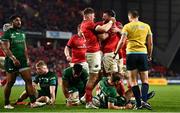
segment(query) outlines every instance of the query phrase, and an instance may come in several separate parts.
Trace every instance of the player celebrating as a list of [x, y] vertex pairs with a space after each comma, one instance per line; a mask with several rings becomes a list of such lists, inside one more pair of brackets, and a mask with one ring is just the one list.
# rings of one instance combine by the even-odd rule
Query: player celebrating
[[73, 67], [69, 67], [64, 70], [62, 78], [62, 87], [64, 95], [66, 98], [67, 103], [66, 104], [67, 106], [78, 105], [80, 101], [78, 100], [84, 95], [85, 91], [85, 87], [88, 79], [88, 74], [87, 72], [84, 68], [83, 69], [81, 64], [74, 64], [74, 66]]
[[[36, 100], [37, 102], [41, 102], [49, 104], [55, 104], [56, 97], [58, 85], [58, 80], [57, 75], [53, 72], [49, 71], [48, 67], [47, 69], [47, 64], [43, 61], [41, 60], [36, 63], [36, 70], [37, 74], [34, 81], [32, 82], [34, 82], [34, 86], [36, 90], [36, 94], [37, 98]], [[28, 97], [28, 95], [26, 91], [24, 91], [21, 95], [19, 99], [17, 100], [16, 104], [18, 104], [22, 102], [22, 101]], [[37, 87], [39, 83], [40, 89], [41, 90], [37, 90]]]
[[130, 104], [125, 104], [127, 103], [125, 98], [121, 96], [117, 96], [117, 94], [116, 90], [115, 85], [118, 84], [119, 80], [120, 80], [120, 76], [118, 72], [113, 72], [111, 76], [107, 77], [104, 77], [100, 82], [100, 92], [97, 96], [93, 97], [93, 104], [97, 106], [98, 107], [102, 108], [115, 109], [128, 109], [132, 108], [132, 105]]
[[65, 47], [64, 52], [67, 60], [71, 62], [70, 65], [72, 68], [74, 64], [77, 63], [81, 64], [83, 67], [83, 68], [87, 70], [88, 73], [89, 71], [88, 63], [86, 62], [86, 58], [85, 56], [87, 48], [86, 47], [86, 40], [82, 35], [81, 31], [80, 30], [80, 25], [78, 25], [77, 29], [78, 33], [72, 36]]
[[38, 103], [36, 103], [35, 91], [33, 89], [31, 76], [29, 64], [29, 60], [27, 52], [27, 49], [25, 41], [25, 33], [20, 30], [21, 26], [21, 20], [20, 16], [16, 15], [14, 15], [10, 17], [10, 22], [11, 22], [13, 27], [6, 31], [2, 37], [3, 42], [1, 47], [5, 53], [6, 54], [5, 65], [4, 65], [5, 67], [7, 79], [7, 84], [6, 84], [4, 92], [5, 96], [5, 104], [4, 108], [9, 109], [13, 109], [14, 107], [10, 105], [9, 96], [10, 98], [11, 89], [15, 82], [16, 78], [16, 73], [19, 72], [24, 80], [25, 81], [26, 89], [27, 93], [28, 91], [28, 95], [30, 98], [31, 103], [30, 106], [33, 107], [37, 107], [42, 105]]
[[[151, 60], [153, 44], [152, 39], [152, 33], [148, 24], [142, 22], [138, 20], [139, 17], [138, 12], [133, 10], [128, 12], [128, 16], [130, 23], [126, 24], [123, 29], [122, 31], [122, 35], [115, 52], [116, 55], [120, 47], [121, 49], [127, 38], [127, 58], [126, 63], [128, 72], [130, 76], [130, 80], [132, 88], [133, 93], [135, 97], [137, 104], [136, 109], [140, 109], [144, 108], [151, 109], [151, 107], [147, 102], [147, 96], [149, 88], [148, 81], [148, 59]], [[142, 83], [141, 93], [140, 94], [140, 90], [136, 79], [139, 73]], [[144, 102], [141, 102], [141, 95], [142, 93], [142, 101]], [[146, 45], [147, 43], [147, 47]]]
[[[113, 55], [120, 37], [118, 36], [121, 34], [117, 34], [121, 31], [122, 27], [122, 24], [121, 23], [116, 21], [113, 25], [110, 30], [109, 29], [107, 33], [110, 35], [108, 37], [104, 38], [105, 39], [101, 41], [101, 49], [103, 53], [103, 65], [106, 73], [114, 72], [118, 72], [117, 62], [114, 61], [110, 63], [108, 62], [110, 61], [109, 58], [112, 58]], [[102, 17], [104, 21], [100, 24], [105, 24], [110, 21], [113, 16], [115, 19], [116, 15], [115, 12], [112, 10], [105, 10], [103, 13], [103, 17]]]
[[95, 31], [102, 32], [107, 32], [111, 27], [113, 23], [113, 21], [109, 21], [108, 23], [101, 26], [99, 25], [96, 26], [95, 22], [94, 24], [95, 13], [94, 15], [94, 10], [91, 8], [85, 8], [83, 12], [83, 20], [81, 24], [80, 31], [81, 29], [82, 33], [86, 40], [87, 52], [86, 54], [87, 60], [89, 67], [89, 72], [90, 74], [89, 79], [87, 83], [86, 90], [86, 96], [85, 94], [86, 100], [86, 108], [92, 108], [94, 107], [91, 101], [92, 101], [92, 91], [98, 82], [99, 76], [99, 71], [101, 68], [101, 60], [100, 47], [98, 39], [95, 34]]

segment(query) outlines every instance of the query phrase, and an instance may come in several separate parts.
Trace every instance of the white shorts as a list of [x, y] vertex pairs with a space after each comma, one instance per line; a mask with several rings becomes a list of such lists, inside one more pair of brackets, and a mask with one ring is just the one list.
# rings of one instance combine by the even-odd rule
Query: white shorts
[[[89, 73], [89, 66], [87, 62], [81, 62], [77, 64], [81, 64], [84, 69]], [[73, 67], [75, 63], [70, 63], [70, 67]]]
[[87, 62], [89, 65], [89, 72], [92, 73], [98, 73], [101, 68], [101, 53], [99, 50], [98, 52], [92, 53], [86, 53], [86, 56]]
[[118, 67], [117, 60], [115, 60], [118, 58], [118, 56], [115, 57], [117, 58], [115, 59], [113, 59], [114, 55], [114, 53], [112, 52], [110, 53], [104, 53], [103, 58], [103, 65], [106, 73], [113, 72], [118, 72]]
[[0, 70], [4, 71], [4, 65], [5, 57], [0, 57]]

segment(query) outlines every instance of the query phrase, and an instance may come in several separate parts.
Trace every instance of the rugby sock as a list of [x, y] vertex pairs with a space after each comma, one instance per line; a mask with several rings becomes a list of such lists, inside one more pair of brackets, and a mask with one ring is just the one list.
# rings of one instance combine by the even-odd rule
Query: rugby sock
[[88, 103], [92, 101], [92, 88], [88, 87], [86, 87], [85, 92], [86, 92], [85, 96], [86, 100], [86, 103]]
[[137, 107], [140, 107], [141, 105], [140, 91], [139, 86], [137, 85], [135, 86], [133, 86], [132, 89], [133, 93], [137, 103]]
[[125, 94], [125, 88], [122, 80], [121, 80], [118, 85], [117, 88], [118, 86], [120, 90], [120, 94], [118, 95], [124, 96]]
[[10, 101], [5, 99], [5, 105], [9, 105], [10, 103]]
[[149, 89], [149, 84], [145, 83], [142, 83], [141, 90], [142, 96], [142, 100], [145, 102], [147, 102], [148, 91]]
[[34, 103], [36, 101], [36, 97], [33, 95], [29, 95], [30, 101], [32, 103]]

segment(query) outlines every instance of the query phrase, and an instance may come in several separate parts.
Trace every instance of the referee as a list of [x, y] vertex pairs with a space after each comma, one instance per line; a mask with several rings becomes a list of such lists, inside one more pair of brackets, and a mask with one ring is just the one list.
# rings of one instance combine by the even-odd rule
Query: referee
[[[151, 110], [152, 109], [149, 103], [147, 103], [147, 94], [149, 89], [148, 78], [148, 60], [151, 60], [152, 54], [153, 44], [152, 33], [149, 25], [143, 22], [139, 21], [139, 15], [137, 11], [135, 10], [133, 10], [128, 12], [128, 18], [130, 22], [123, 27], [122, 34], [121, 38], [118, 44], [116, 49], [115, 54], [116, 55], [119, 49], [121, 49], [127, 39], [127, 47], [126, 51], [127, 56], [127, 60], [126, 64], [129, 76], [130, 76], [130, 81], [132, 88], [133, 93], [135, 97], [137, 103], [135, 109], [143, 109], [143, 108]], [[141, 91], [140, 89], [137, 82], [137, 77], [139, 73], [140, 77], [140, 78], [142, 82]], [[142, 99], [141, 101], [141, 97], [142, 95]]]

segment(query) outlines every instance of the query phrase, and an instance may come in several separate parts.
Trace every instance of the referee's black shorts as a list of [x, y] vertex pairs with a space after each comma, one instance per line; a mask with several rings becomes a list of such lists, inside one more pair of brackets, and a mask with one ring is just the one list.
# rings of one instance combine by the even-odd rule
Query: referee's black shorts
[[148, 64], [148, 58], [147, 54], [127, 54], [127, 55], [126, 59], [127, 57], [126, 62], [127, 70], [131, 70], [138, 69], [138, 71], [147, 71], [149, 69]]

